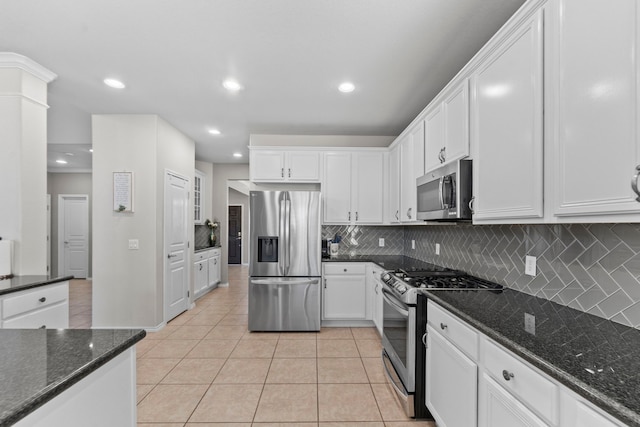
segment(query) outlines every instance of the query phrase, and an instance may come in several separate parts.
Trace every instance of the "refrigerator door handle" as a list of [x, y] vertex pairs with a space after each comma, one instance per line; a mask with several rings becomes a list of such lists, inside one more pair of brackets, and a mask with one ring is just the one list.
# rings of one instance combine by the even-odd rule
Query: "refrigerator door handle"
[[285, 260], [287, 255], [286, 252], [288, 248], [285, 236], [286, 223], [285, 202], [284, 200], [279, 200], [279, 227], [278, 234], [280, 241], [279, 248], [279, 252], [278, 265], [279, 275], [286, 276], [286, 267]]
[[251, 282], [252, 284], [267, 285], [306, 285], [320, 282], [318, 278], [314, 279], [304, 279], [298, 280], [284, 281], [265, 279], [252, 279]]
[[290, 236], [291, 218], [290, 219], [291, 211], [291, 201], [288, 197], [285, 201], [285, 226], [284, 230], [285, 236], [285, 246], [286, 250], [285, 263], [285, 276], [289, 276], [290, 264], [290, 259], [291, 249], [290, 244], [291, 244], [290, 240]]

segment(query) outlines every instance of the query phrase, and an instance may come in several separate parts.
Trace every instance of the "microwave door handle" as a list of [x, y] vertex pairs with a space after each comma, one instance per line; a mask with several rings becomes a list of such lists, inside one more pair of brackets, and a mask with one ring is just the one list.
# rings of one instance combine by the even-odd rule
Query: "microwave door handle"
[[439, 200], [441, 209], [445, 209], [443, 189], [444, 183], [444, 177], [441, 177], [439, 180]]

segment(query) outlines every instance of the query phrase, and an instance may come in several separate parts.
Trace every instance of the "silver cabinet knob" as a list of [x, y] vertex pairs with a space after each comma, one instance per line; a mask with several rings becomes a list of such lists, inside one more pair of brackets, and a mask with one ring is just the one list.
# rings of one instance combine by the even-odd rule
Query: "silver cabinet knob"
[[510, 381], [513, 377], [514, 379], [514, 375], [513, 373], [506, 370], [503, 370], [502, 373], [503, 377], [506, 381]]
[[38, 301], [42, 303], [44, 303], [46, 301], [46, 297], [41, 297]]

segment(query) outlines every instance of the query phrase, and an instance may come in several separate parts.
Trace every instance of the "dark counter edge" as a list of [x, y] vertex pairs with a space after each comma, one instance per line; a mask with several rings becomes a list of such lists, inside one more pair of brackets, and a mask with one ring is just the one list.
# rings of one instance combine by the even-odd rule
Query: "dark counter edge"
[[34, 282], [26, 285], [23, 285], [17, 288], [0, 289], [0, 295], [4, 295], [21, 291], [38, 287], [71, 280], [75, 277], [72, 275], [68, 276], [62, 276], [50, 279], [39, 281]]
[[3, 417], [0, 421], [0, 426], [10, 426], [14, 424], [39, 408], [92, 373], [141, 340], [146, 336], [146, 330], [139, 330], [137, 333], [110, 351], [95, 359], [86, 365], [82, 366], [67, 377], [60, 381], [46, 387], [39, 393], [27, 400]]
[[633, 426], [640, 426], [640, 414], [639, 414], [620, 404], [613, 399], [602, 393], [594, 389], [580, 380], [539, 357], [534, 353], [519, 345], [452, 305], [441, 299], [435, 293], [426, 291], [424, 294], [430, 299], [434, 301], [465, 321], [475, 328], [506, 348], [510, 350], [578, 394], [583, 397], [621, 421]]

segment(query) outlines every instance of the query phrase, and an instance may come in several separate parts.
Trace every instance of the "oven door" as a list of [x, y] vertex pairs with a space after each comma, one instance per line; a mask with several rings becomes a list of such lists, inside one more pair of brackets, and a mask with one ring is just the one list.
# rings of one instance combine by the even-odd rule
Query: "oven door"
[[415, 326], [415, 306], [409, 306], [397, 299], [386, 286], [382, 288], [383, 296], [383, 345], [394, 368], [408, 393], [415, 393], [415, 335], [416, 331]]

